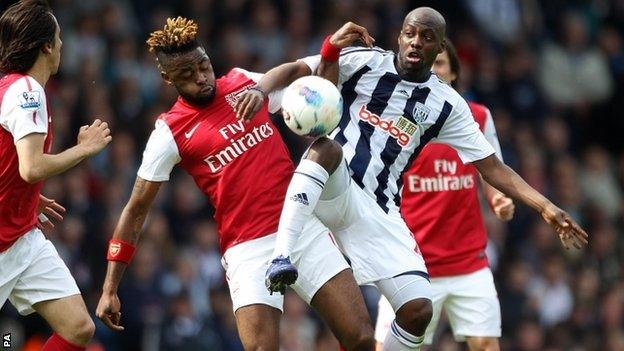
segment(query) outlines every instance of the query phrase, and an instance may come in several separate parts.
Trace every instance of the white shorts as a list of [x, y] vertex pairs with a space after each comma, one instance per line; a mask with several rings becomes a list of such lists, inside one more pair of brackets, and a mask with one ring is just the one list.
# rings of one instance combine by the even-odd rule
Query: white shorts
[[34, 312], [33, 305], [39, 302], [81, 294], [73, 277], [51, 242], [45, 238], [42, 232], [38, 228], [34, 228], [21, 237], [8, 249], [0, 254], [0, 308], [8, 299], [21, 315], [27, 315]]
[[[221, 260], [225, 270], [233, 305], [234, 312], [241, 307], [254, 304], [265, 304], [283, 311], [283, 296], [279, 293], [270, 294], [265, 285], [265, 274], [275, 246], [276, 234], [272, 234], [267, 236], [238, 244], [228, 249]], [[301, 298], [309, 304], [316, 293], [328, 280], [349, 267], [333, 240], [329, 230], [315, 217], [306, 224], [291, 256], [293, 264], [297, 266], [299, 275], [297, 281], [291, 287]]]
[[[492, 337], [499, 338], [501, 334], [501, 315], [500, 306], [491, 270], [487, 267], [475, 272], [463, 275], [431, 279], [431, 287], [433, 294], [433, 317], [425, 333], [424, 344], [431, 344], [439, 321], [442, 307], [444, 307], [456, 341], [465, 341], [466, 337], [472, 336], [477, 337]], [[395, 317], [392, 306], [383, 296], [379, 302], [379, 307], [375, 333], [375, 337], [377, 341], [383, 342], [392, 322]]]
[[385, 213], [372, 197], [366, 194], [350, 177], [343, 162], [332, 175], [326, 184], [325, 192], [337, 193], [336, 188], [341, 188], [341, 193], [330, 199], [325, 199], [324, 193], [314, 210], [317, 216], [333, 233], [340, 247], [350, 261], [357, 283], [362, 285], [393, 277], [406, 272], [418, 272], [427, 273], [424, 261], [411, 232], [398, 212]]

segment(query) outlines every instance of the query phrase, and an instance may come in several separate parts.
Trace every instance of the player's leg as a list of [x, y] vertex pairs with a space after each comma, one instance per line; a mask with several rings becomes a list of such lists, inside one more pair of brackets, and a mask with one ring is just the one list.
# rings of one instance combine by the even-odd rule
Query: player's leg
[[374, 349], [374, 333], [371, 321], [366, 308], [361, 292], [354, 279], [351, 270], [347, 269], [339, 273], [327, 282], [314, 296], [311, 302], [311, 306], [316, 310], [338, 339], [345, 350], [364, 350], [369, 351]]
[[299, 238], [305, 224], [312, 215], [317, 203], [322, 196], [326, 183], [342, 160], [342, 150], [340, 145], [333, 140], [323, 137], [314, 141], [309, 148], [296, 169], [287, 191], [280, 221], [275, 249], [272, 256], [274, 260], [267, 271], [267, 286], [274, 291], [283, 291], [286, 286], [291, 284], [297, 279], [297, 272], [289, 258]]
[[32, 233], [27, 234], [25, 242], [32, 253], [32, 258], [28, 266], [20, 275], [9, 298], [20, 314], [26, 315], [36, 311], [47, 321], [55, 333], [48, 341], [44, 350], [52, 349], [63, 350], [80, 350], [89, 342], [93, 335], [95, 328], [93, 321], [89, 315], [79, 290], [71, 274], [50, 241], [46, 240], [43, 235], [38, 229], [34, 229]]
[[72, 296], [39, 302], [33, 305], [34, 310], [42, 316], [48, 323], [54, 331], [55, 334], [48, 341], [42, 350], [79, 350], [87, 344], [93, 336], [95, 330], [95, 326], [87, 310], [81, 295], [74, 295]]
[[499, 351], [500, 349], [498, 338], [492, 337], [471, 337], [467, 336], [466, 341], [468, 346], [471, 351]]
[[382, 350], [391, 350], [395, 351], [412, 350], [419, 350], [423, 344], [425, 331], [432, 318], [433, 312], [433, 308], [431, 298], [432, 294], [428, 277], [419, 272], [408, 272], [405, 274], [391, 278], [379, 280], [375, 283], [382, 295], [386, 297], [395, 312], [395, 318], [390, 327], [390, 331], [384, 340]]
[[281, 315], [281, 310], [264, 304], [255, 304], [242, 307], [236, 310], [235, 314], [238, 333], [245, 350], [279, 350], [279, 322]]
[[303, 233], [293, 252], [293, 259], [299, 270], [300, 274], [299, 278], [292, 287], [298, 295], [315, 309], [330, 328], [339, 341], [346, 350], [372, 350], [374, 346], [373, 329], [361, 292], [346, 261], [337, 247], [331, 235], [316, 217], [312, 217], [311, 221], [304, 227]]
[[[425, 332], [422, 350], [427, 350], [427, 345], [431, 345], [438, 325], [442, 309], [448, 295], [444, 281], [440, 281], [439, 279], [432, 279], [431, 281], [433, 316]], [[383, 350], [383, 344], [385, 339], [390, 331], [391, 324], [395, 318], [395, 314], [392, 307], [386, 298], [382, 295], [379, 302], [378, 309], [378, 315], [375, 332], [375, 338], [377, 342], [377, 350], [379, 351]]]
[[239, 335], [245, 350], [279, 350], [279, 323], [283, 301], [283, 296], [279, 294], [270, 294], [264, 284], [263, 278], [267, 263], [275, 243], [275, 234], [234, 245], [226, 251], [222, 260], [223, 265], [226, 270], [226, 275]]
[[484, 268], [473, 273], [445, 279], [449, 280], [446, 284], [452, 284], [453, 288], [450, 292], [445, 307], [455, 339], [459, 341], [466, 341], [471, 351], [499, 351], [498, 339], [501, 334], [501, 318], [500, 305], [497, 295], [492, 274], [489, 268]]

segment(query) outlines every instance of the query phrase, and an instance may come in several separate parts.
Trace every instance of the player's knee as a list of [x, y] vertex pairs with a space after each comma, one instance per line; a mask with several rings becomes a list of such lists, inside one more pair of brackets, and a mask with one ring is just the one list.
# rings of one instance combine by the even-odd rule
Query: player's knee
[[372, 326], [368, 325], [364, 328], [361, 328], [351, 335], [345, 340], [341, 342], [344, 348], [349, 351], [369, 351], [374, 349], [375, 347], [374, 331]]
[[343, 157], [341, 145], [335, 141], [325, 137], [321, 137], [313, 142], [305, 156], [306, 159], [313, 161], [322, 166], [330, 175], [334, 172], [342, 160]]
[[470, 351], [500, 351], [499, 343], [497, 338], [489, 337], [471, 337], [467, 339]]
[[95, 325], [91, 318], [87, 314], [86, 316], [77, 320], [71, 328], [69, 332], [70, 334], [70, 341], [76, 344], [81, 345], [86, 345], [92, 338], [95, 332]]
[[416, 336], [423, 335], [433, 315], [433, 310], [431, 300], [427, 299], [416, 299], [408, 302], [399, 308], [396, 314], [397, 323], [408, 332]]

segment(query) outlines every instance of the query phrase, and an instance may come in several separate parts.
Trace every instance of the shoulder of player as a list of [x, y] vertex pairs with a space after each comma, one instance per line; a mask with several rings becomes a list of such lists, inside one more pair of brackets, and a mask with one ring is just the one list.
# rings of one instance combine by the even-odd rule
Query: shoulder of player
[[475, 119], [480, 125], [484, 124], [486, 119], [487, 119], [488, 114], [490, 114], [489, 109], [484, 105], [475, 102], [469, 101], [467, 101], [469, 107]]
[[365, 55], [373, 57], [376, 56], [385, 56], [395, 54], [391, 51], [385, 50], [379, 47], [372, 47], [350, 46], [352, 47], [342, 48], [340, 55], [342, 57], [354, 55]]
[[27, 75], [15, 75], [5, 78], [9, 80], [0, 100], [3, 113], [8, 107], [12, 108], [18, 106], [24, 109], [35, 111], [45, 105], [45, 100], [46, 98], [44, 89], [35, 79]]

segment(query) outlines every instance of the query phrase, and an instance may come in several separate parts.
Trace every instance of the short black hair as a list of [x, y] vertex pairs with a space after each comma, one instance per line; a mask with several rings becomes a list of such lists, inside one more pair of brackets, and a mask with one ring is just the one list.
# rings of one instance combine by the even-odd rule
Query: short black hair
[[18, 73], [24, 73], [31, 69], [38, 57], [41, 49], [46, 44], [54, 45], [54, 41], [57, 24], [54, 19], [51, 9], [46, 0], [21, 0], [8, 8], [0, 18], [0, 70], [1, 74]]

